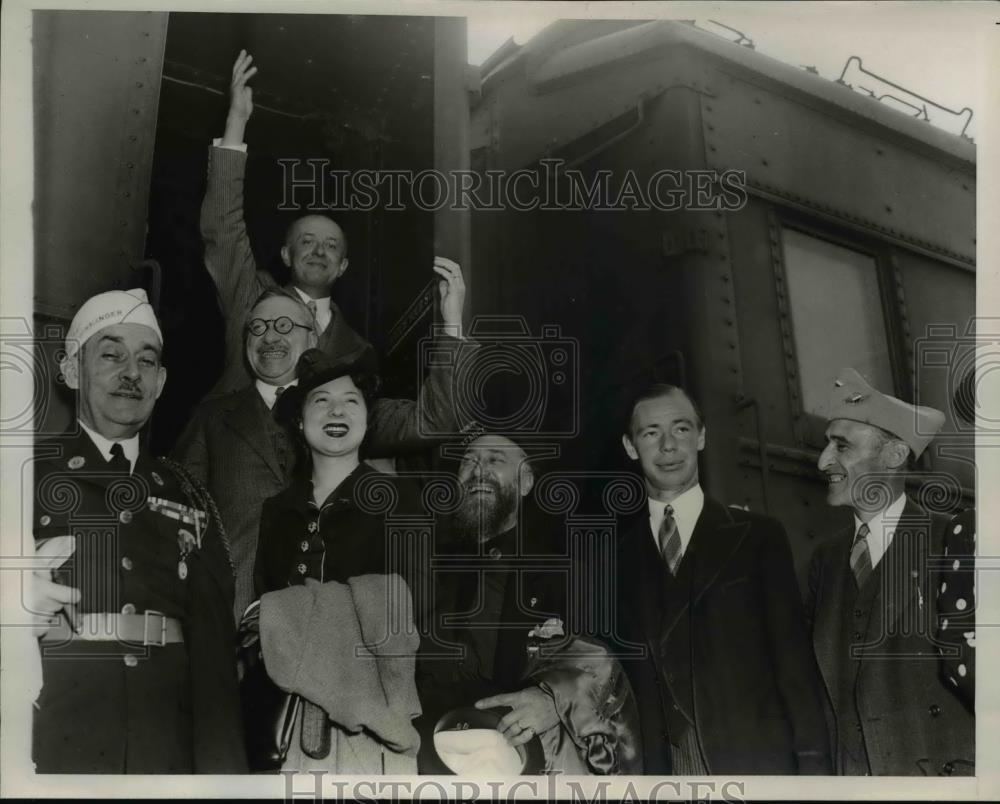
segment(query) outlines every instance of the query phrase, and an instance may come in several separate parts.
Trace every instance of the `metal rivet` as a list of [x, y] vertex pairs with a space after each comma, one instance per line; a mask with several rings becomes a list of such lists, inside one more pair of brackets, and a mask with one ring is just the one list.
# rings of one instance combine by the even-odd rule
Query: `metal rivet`
[[128, 556], [124, 556], [121, 561], [121, 566], [127, 571], [131, 571], [133, 568], [133, 562]]
[[125, 615], [131, 615], [136, 613], [136, 608], [134, 604], [128, 603], [122, 607], [121, 613]]
[[137, 657], [133, 654], [128, 654], [123, 657], [123, 661], [126, 666], [130, 668], [134, 668], [138, 665], [138, 661]]
[[131, 512], [127, 510], [124, 510], [119, 513], [118, 520], [123, 524], [128, 524], [132, 521], [133, 517]]

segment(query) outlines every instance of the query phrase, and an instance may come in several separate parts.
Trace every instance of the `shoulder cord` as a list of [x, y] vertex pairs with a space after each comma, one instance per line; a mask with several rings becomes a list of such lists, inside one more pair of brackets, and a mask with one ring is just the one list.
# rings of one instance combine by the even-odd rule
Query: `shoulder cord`
[[235, 574], [235, 567], [231, 556], [230, 545], [217, 505], [207, 489], [192, 476], [187, 469], [177, 462], [165, 457], [161, 457], [157, 460], [172, 471], [188, 500], [194, 507], [206, 510], [216, 527], [230, 567]]

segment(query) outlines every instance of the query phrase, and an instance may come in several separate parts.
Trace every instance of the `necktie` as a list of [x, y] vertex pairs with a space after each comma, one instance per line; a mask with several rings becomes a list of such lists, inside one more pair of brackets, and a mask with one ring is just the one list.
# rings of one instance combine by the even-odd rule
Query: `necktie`
[[678, 528], [673, 515], [673, 509], [668, 504], [664, 511], [664, 517], [658, 532], [658, 541], [661, 555], [666, 563], [672, 574], [676, 575], [677, 569], [682, 558], [682, 544]]
[[858, 588], [861, 589], [873, 570], [871, 560], [870, 550], [867, 540], [870, 530], [867, 524], [862, 524], [858, 531], [850, 556], [850, 563]]
[[311, 299], [306, 303], [306, 305], [312, 315], [314, 320], [317, 320], [317, 304], [315, 300]]
[[110, 449], [111, 458], [108, 462], [108, 467], [116, 473], [131, 474], [131, 465], [129, 461], [126, 457], [122, 446], [120, 442], [114, 442]]
[[275, 393], [275, 400], [277, 400], [283, 393], [286, 389], [286, 387], [284, 386], [280, 386], [276, 388]]

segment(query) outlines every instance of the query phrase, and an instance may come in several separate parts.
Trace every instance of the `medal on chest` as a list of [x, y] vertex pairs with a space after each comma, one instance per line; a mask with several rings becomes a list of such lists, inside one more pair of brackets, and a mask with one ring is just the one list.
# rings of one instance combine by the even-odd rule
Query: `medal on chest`
[[200, 547], [200, 528], [197, 536], [185, 527], [178, 530], [178, 540], [179, 558], [177, 571], [179, 579], [183, 581], [188, 577], [188, 568], [187, 559], [194, 550]]

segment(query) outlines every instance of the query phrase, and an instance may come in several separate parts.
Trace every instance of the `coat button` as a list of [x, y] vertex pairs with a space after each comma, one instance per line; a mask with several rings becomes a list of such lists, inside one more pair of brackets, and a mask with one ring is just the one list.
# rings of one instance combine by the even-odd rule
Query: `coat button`
[[941, 711], [939, 705], [933, 703], [928, 710], [932, 717], [938, 717]]
[[854, 611], [854, 616], [858, 618], [862, 617], [863, 613], [863, 612], [860, 608], [856, 608]]
[[305, 575], [307, 572], [307, 566], [304, 562], [297, 565], [297, 572], [301, 575]]
[[121, 613], [125, 615], [132, 615], [136, 613], [136, 608], [134, 604], [128, 603], [123, 606]]
[[308, 523], [307, 529], [311, 533], [315, 533], [318, 529], [318, 524], [315, 520]]
[[128, 556], [124, 556], [121, 561], [121, 566], [127, 571], [131, 571], [133, 568], [133, 562]]
[[300, 548], [302, 552], [307, 552], [309, 549], [309, 541], [307, 540], [303, 540], [300, 544]]
[[855, 640], [860, 640], [862, 636], [863, 635], [859, 632], [854, 632], [851, 637]]
[[133, 654], [128, 654], [123, 657], [124, 664], [128, 667], [133, 668], [138, 665], [138, 661], [137, 657]]
[[949, 776], [954, 773], [954, 764], [951, 762], [946, 762], [942, 767], [942, 774]]
[[128, 510], [124, 510], [119, 513], [119, 521], [123, 524], [128, 524], [132, 521], [133, 517], [132, 513]]
[[863, 731], [863, 728], [861, 724], [859, 723], [857, 724], [856, 725], [856, 730], [859, 734], [860, 733]]

